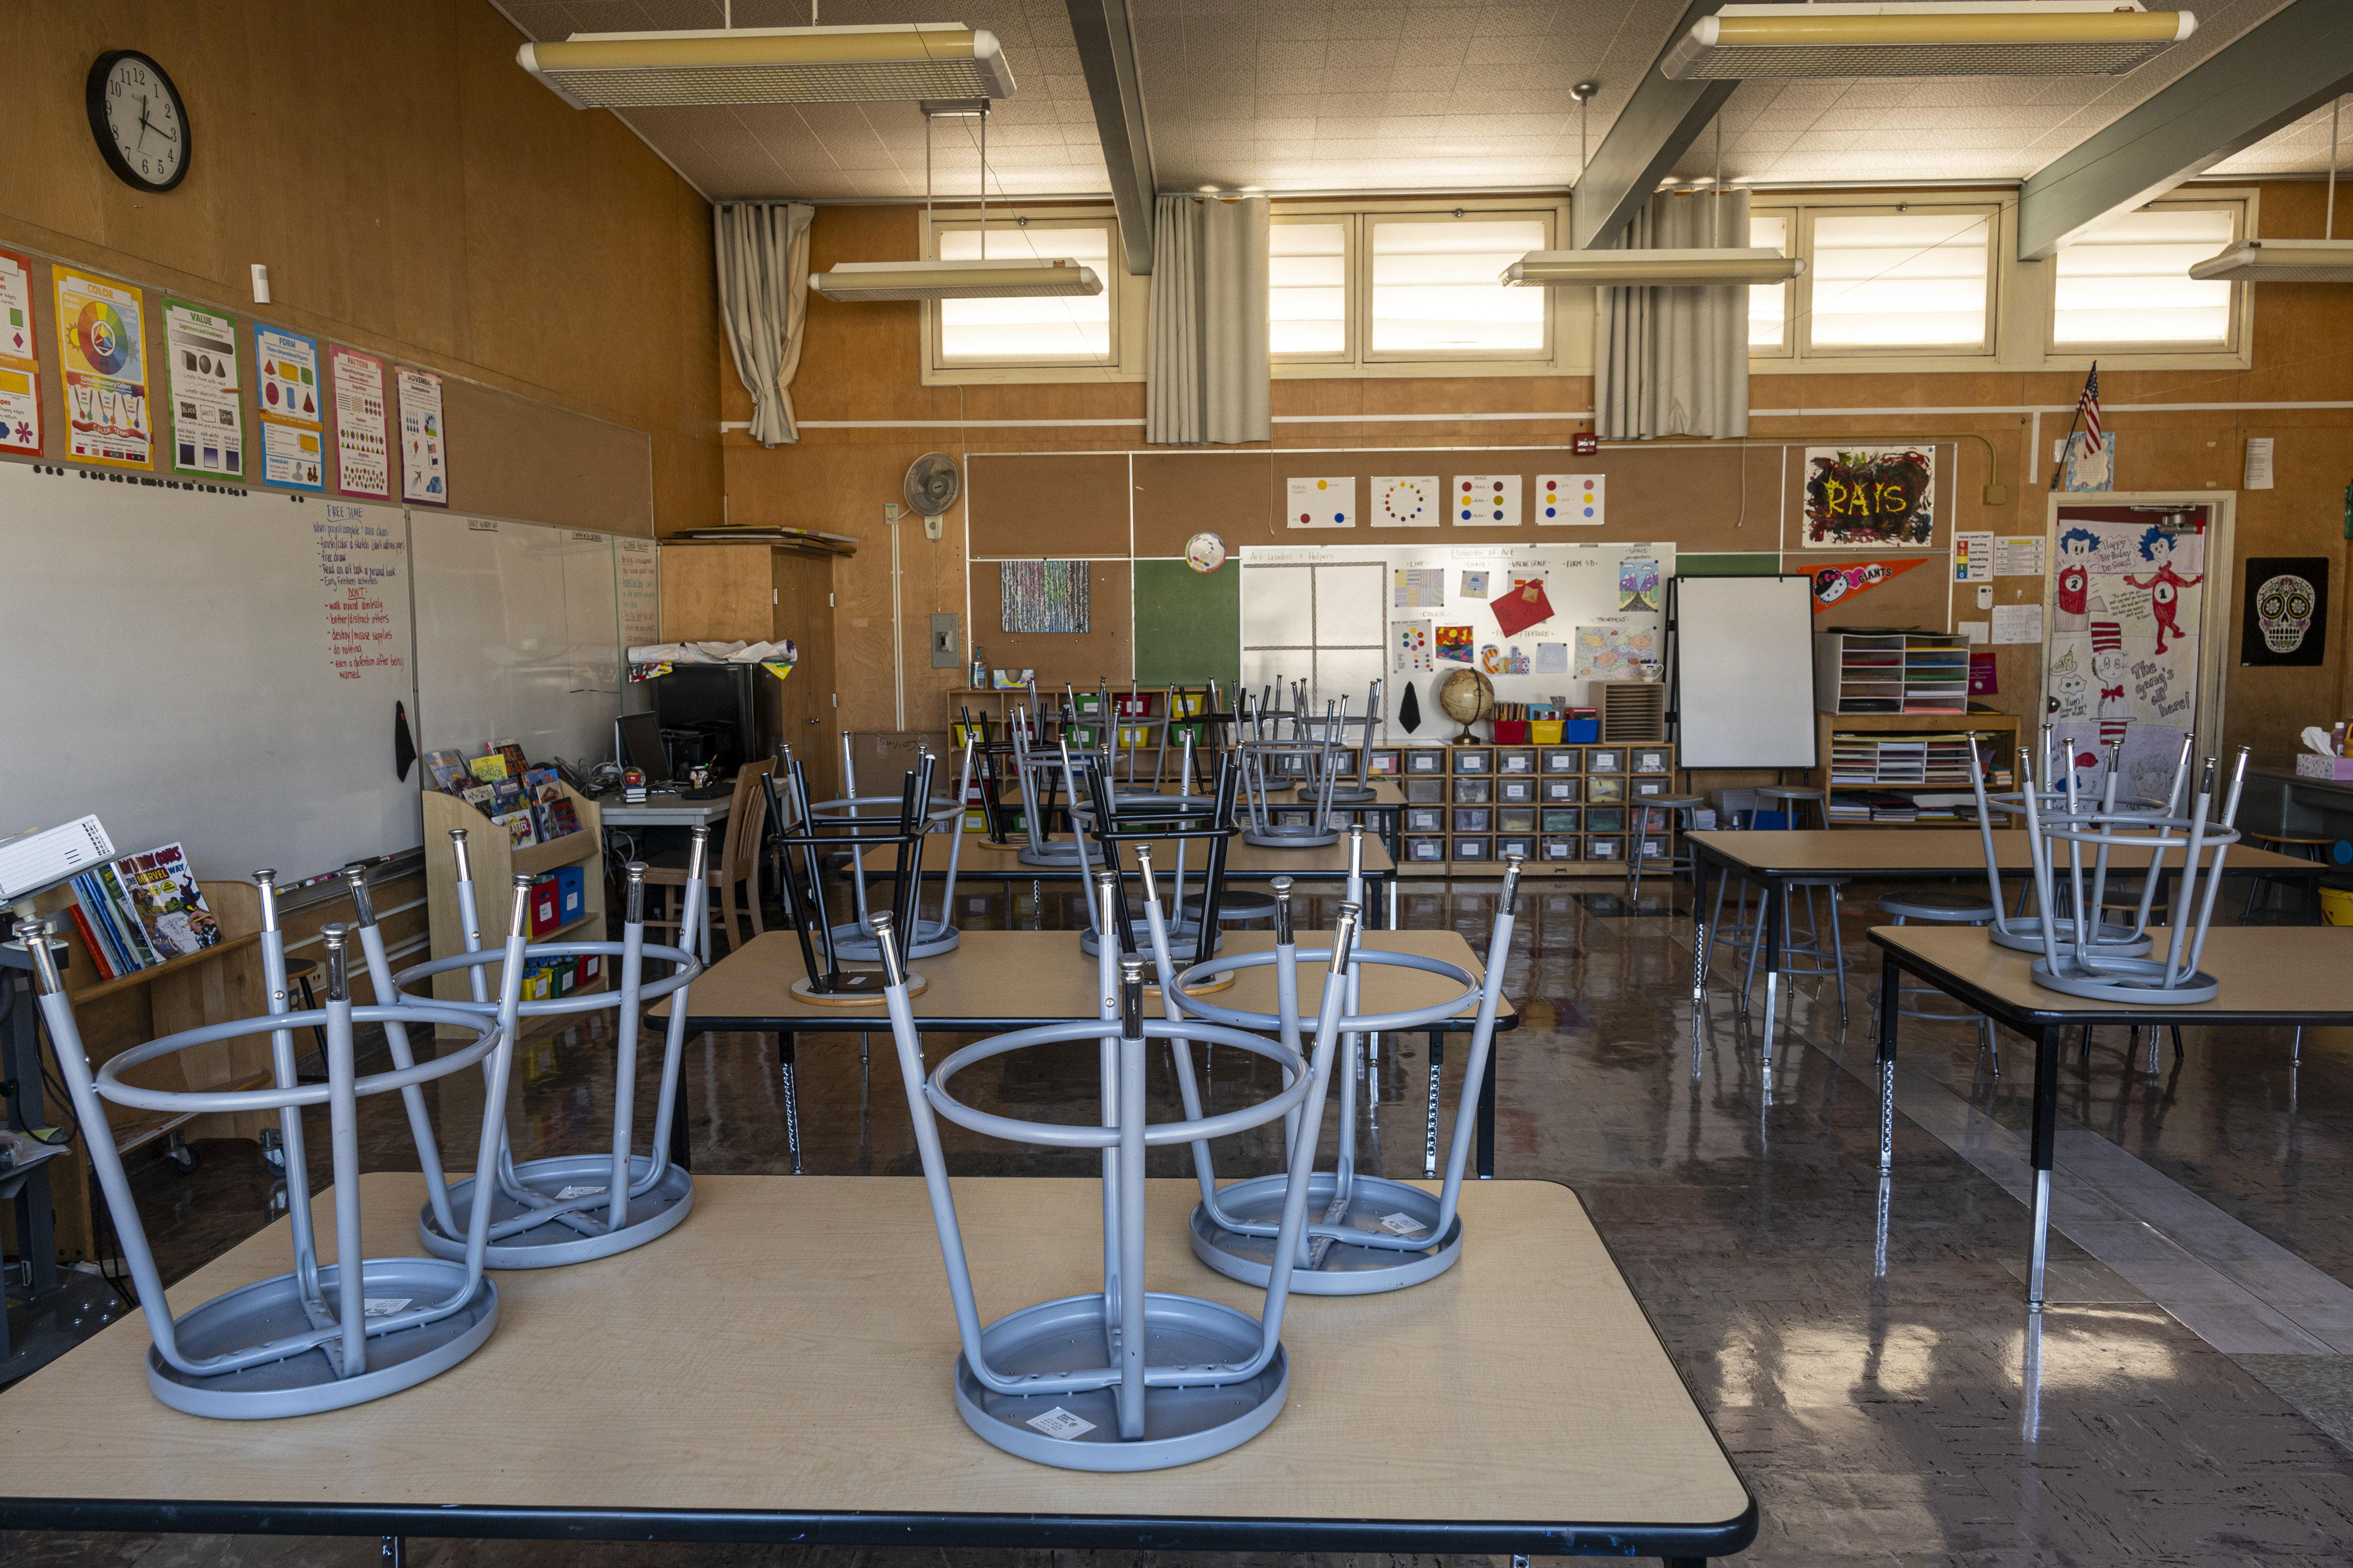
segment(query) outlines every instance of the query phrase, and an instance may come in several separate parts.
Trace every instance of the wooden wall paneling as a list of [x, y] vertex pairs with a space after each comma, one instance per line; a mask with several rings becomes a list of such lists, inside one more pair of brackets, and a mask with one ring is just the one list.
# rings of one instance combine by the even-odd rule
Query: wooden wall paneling
[[[1943, 552], [1838, 552], [1824, 551], [1783, 555], [1783, 570], [1788, 574], [1809, 575], [1826, 565], [1917, 559], [1922, 563], [1859, 595], [1852, 593], [1812, 617], [1816, 631], [1855, 626], [1891, 626], [1941, 632], [1950, 631], [1948, 607], [1953, 585], [1947, 583], [1950, 557]], [[1978, 618], [1974, 609], [1968, 611], [1968, 618]]]
[[769, 546], [763, 544], [680, 544], [666, 545], [660, 550], [659, 578], [663, 636], [673, 641], [765, 640], [774, 619]]
[[1271, 515], [1280, 493], [1272, 477], [1278, 463], [1289, 460], [1284, 455], [1260, 450], [1248, 452], [1137, 452], [1134, 458], [1134, 549], [1138, 557], [1175, 557], [1183, 555], [1187, 541], [1197, 531], [1218, 532], [1229, 548], [1272, 542]]
[[[1091, 689], [1101, 679], [1124, 686], [1133, 678], [1133, 574], [1128, 560], [1090, 562], [1090, 630], [1074, 634], [1017, 634], [1003, 632], [996, 563], [974, 563], [973, 598], [979, 636], [992, 668], [1034, 668], [1041, 691], [1068, 683]], [[931, 719], [946, 711], [942, 703], [920, 720], [910, 700], [910, 725], [915, 728], [935, 727]]]
[[445, 379], [443, 388], [449, 453], [451, 510], [643, 537], [653, 535], [655, 509], [651, 437], [648, 433], [463, 380]]
[[771, 637], [788, 638], [795, 643], [799, 661], [785, 682], [781, 696], [782, 736], [803, 763], [815, 799], [832, 798], [838, 792], [838, 712], [831, 700], [835, 689], [834, 614], [831, 605], [834, 561], [777, 549], [769, 562], [773, 603]]
[[1129, 555], [1129, 458], [1122, 453], [1051, 455], [976, 453], [967, 460], [965, 505], [972, 557], [1069, 558]]

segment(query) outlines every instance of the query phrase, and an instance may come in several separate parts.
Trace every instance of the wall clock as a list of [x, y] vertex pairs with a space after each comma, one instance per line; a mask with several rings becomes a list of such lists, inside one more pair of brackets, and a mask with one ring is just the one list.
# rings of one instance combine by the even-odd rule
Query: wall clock
[[120, 178], [135, 189], [156, 194], [173, 189], [185, 178], [190, 163], [191, 130], [185, 104], [168, 75], [153, 59], [135, 50], [109, 50], [94, 61], [87, 81], [86, 100], [90, 127], [103, 157]]

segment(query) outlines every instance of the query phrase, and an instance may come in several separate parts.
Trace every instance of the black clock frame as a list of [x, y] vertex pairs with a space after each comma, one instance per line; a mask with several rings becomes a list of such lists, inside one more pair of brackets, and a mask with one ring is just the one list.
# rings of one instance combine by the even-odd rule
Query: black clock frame
[[[102, 52], [92, 65], [86, 82], [86, 109], [93, 136], [106, 163], [120, 179], [137, 190], [156, 195], [173, 190], [185, 179], [193, 163], [193, 127], [185, 102], [168, 73], [153, 58], [136, 49], [114, 49]], [[184, 152], [171, 180], [157, 184], [132, 168], [118, 149], [105, 110], [105, 87], [113, 64], [125, 58], [137, 59], [154, 76], [170, 97], [181, 128]]]

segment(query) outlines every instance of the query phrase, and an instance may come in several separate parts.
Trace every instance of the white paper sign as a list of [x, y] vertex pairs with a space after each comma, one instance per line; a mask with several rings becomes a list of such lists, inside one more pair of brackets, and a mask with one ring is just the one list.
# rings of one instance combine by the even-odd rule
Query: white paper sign
[[1449, 492], [1451, 521], [1459, 527], [1517, 527], [1523, 522], [1521, 478], [1514, 475], [1456, 476], [1451, 481]]
[[1957, 531], [1954, 537], [1953, 581], [1962, 583], [1990, 583], [1995, 572], [1995, 535], [1990, 531]]
[[2042, 639], [2042, 606], [2035, 604], [1995, 605], [1991, 620], [1992, 642], [1996, 645], [2039, 645]]
[[1287, 480], [1287, 525], [1292, 528], [1354, 528], [1357, 522], [1354, 476], [1291, 479]]
[[385, 1318], [396, 1315], [408, 1307], [413, 1300], [409, 1298], [364, 1298], [364, 1317], [370, 1319]]
[[1602, 526], [1605, 521], [1605, 476], [1598, 474], [1578, 475], [1539, 475], [1535, 477], [1536, 523], [1540, 526]]
[[1042, 1415], [1030, 1418], [1027, 1424], [1048, 1436], [1064, 1440], [1072, 1439], [1094, 1429], [1095, 1425], [1057, 1405]]
[[2040, 577], [2044, 574], [2044, 538], [2040, 535], [2005, 536], [1997, 538], [1994, 560], [1995, 576], [2026, 576]]
[[1443, 510], [1443, 493], [1438, 477], [1375, 477], [1371, 480], [1374, 505], [1369, 518], [1373, 527], [1433, 527], [1441, 524]]
[[1989, 641], [1990, 623], [1986, 621], [1957, 621], [1955, 626], [1969, 645], [1983, 645]]
[[2274, 488], [2274, 437], [2248, 437], [2245, 442], [2244, 468], [2242, 488], [2249, 489], [2269, 489]]
[[1382, 1216], [1378, 1222], [1383, 1228], [1399, 1236], [1408, 1236], [1424, 1232], [1427, 1226], [1409, 1215], [1399, 1212]]

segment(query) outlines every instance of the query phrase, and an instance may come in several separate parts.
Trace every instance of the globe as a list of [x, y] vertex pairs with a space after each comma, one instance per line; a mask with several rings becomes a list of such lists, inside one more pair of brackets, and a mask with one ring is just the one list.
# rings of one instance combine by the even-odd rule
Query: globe
[[1486, 675], [1477, 670], [1465, 668], [1450, 672], [1440, 683], [1436, 696], [1441, 710], [1450, 718], [1465, 726], [1457, 742], [1472, 740], [1469, 726], [1493, 713], [1494, 697], [1492, 684]]

